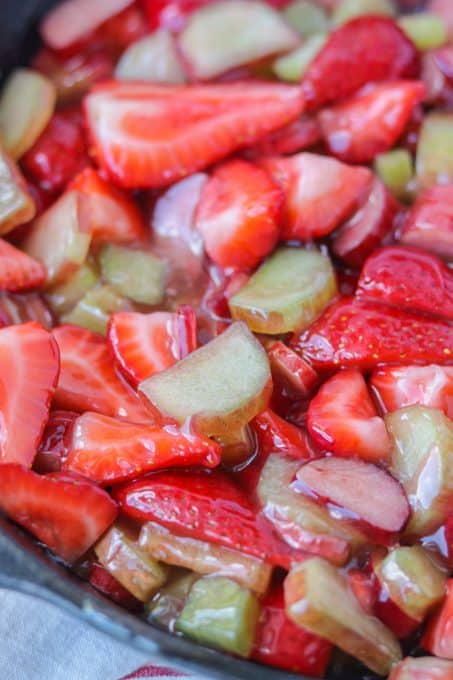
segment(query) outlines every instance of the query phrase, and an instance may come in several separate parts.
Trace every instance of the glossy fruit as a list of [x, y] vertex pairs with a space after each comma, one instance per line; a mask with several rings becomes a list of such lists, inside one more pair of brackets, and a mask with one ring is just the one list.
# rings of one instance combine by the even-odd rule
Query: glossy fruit
[[94, 588], [113, 601], [129, 610], [134, 611], [139, 608], [141, 603], [112, 576], [104, 567], [97, 563], [93, 563], [90, 568], [89, 575], [89, 582]]
[[420, 51], [426, 51], [440, 47], [448, 42], [448, 28], [445, 22], [436, 13], [422, 12], [412, 16], [404, 16], [399, 19], [399, 25]]
[[447, 591], [444, 601], [429, 622], [421, 641], [422, 648], [439, 657], [453, 661], [453, 634], [451, 624], [453, 613], [453, 579], [447, 580]]
[[0, 150], [0, 234], [5, 234], [12, 231], [15, 227], [23, 224], [29, 221], [35, 216], [36, 210], [35, 203], [23, 177], [16, 165], [4, 151]]
[[3, 239], [0, 239], [0, 289], [12, 292], [23, 292], [35, 288], [39, 288], [44, 282], [46, 278], [46, 272], [41, 263], [35, 260]]
[[46, 301], [56, 317], [71, 311], [76, 305], [90, 290], [94, 289], [99, 279], [98, 273], [92, 262], [87, 261], [71, 276], [66, 281], [47, 288], [45, 296]]
[[315, 116], [303, 115], [288, 125], [283, 127], [268, 135], [261, 140], [252, 147], [244, 151], [247, 157], [253, 159], [259, 158], [265, 156], [290, 155], [305, 150], [319, 142], [321, 138], [321, 133], [319, 124]]
[[166, 583], [145, 606], [147, 619], [154, 623], [167, 627], [174, 626], [176, 620], [182, 611], [187, 600], [190, 590], [194, 583], [200, 576], [194, 572], [177, 568], [172, 568]]
[[390, 675], [388, 680], [450, 680], [453, 676], [453, 663], [445, 659], [438, 659], [431, 657], [412, 658], [408, 657], [395, 666]]
[[270, 363], [272, 374], [274, 381], [278, 380], [289, 390], [294, 394], [300, 397], [306, 397], [313, 393], [318, 381], [318, 377], [316, 371], [302, 358], [281, 341], [271, 341], [266, 348]]
[[308, 38], [314, 34], [327, 32], [329, 25], [328, 19], [326, 13], [321, 6], [310, 1], [306, 0], [293, 0], [290, 2], [284, 2], [283, 15], [288, 24], [294, 28], [303, 38]]
[[312, 457], [310, 449], [308, 447], [306, 437], [303, 430], [288, 422], [269, 409], [267, 409], [254, 418], [252, 422], [253, 429], [258, 439], [259, 447], [259, 452], [258, 457], [265, 458], [273, 453], [280, 453], [285, 455], [303, 460], [307, 460]]
[[163, 302], [165, 292], [165, 277], [166, 265], [164, 261], [157, 257], [152, 252], [142, 249], [135, 249], [109, 243], [102, 248], [99, 257], [99, 262], [104, 280], [112, 286], [117, 292], [133, 301], [152, 306]]
[[101, 285], [90, 289], [83, 296], [69, 312], [61, 315], [59, 320], [63, 324], [71, 324], [80, 326], [99, 334], [106, 335], [109, 319], [112, 314], [131, 309], [131, 304], [128, 300], [120, 296], [110, 285]]
[[414, 246], [433, 253], [448, 260], [453, 258], [453, 231], [452, 227], [453, 215], [453, 202], [452, 198], [453, 184], [447, 184], [433, 187], [420, 194], [415, 204], [409, 212], [403, 226], [400, 237], [401, 242], [409, 246]]
[[167, 29], [160, 29], [131, 44], [129, 48], [122, 54], [115, 70], [115, 77], [120, 80], [129, 80], [148, 81], [156, 83], [181, 84], [187, 81], [182, 61], [177, 49], [176, 42], [173, 35]]
[[44, 474], [52, 472], [59, 472], [68, 452], [67, 439], [67, 433], [75, 419], [80, 415], [75, 412], [69, 411], [56, 410], [50, 412], [49, 417], [40, 442], [38, 451], [33, 462], [33, 470], [40, 474]]

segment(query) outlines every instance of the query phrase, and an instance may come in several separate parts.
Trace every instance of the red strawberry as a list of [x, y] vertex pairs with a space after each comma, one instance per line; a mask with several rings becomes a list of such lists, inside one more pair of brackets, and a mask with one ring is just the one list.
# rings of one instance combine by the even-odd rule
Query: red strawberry
[[310, 404], [307, 415], [307, 426], [310, 434], [318, 445], [338, 456], [358, 457], [371, 462], [386, 462], [390, 452], [390, 440], [383, 420], [377, 414], [370, 397], [364, 378], [358, 370], [348, 369], [338, 373], [324, 383]]
[[133, 422], [150, 424], [153, 419], [141, 403], [137, 395], [120, 377], [116, 372], [106, 343], [103, 337], [86, 329], [77, 326], [65, 325], [54, 329], [53, 334], [60, 350], [61, 366], [60, 376], [54, 400], [55, 406], [58, 408], [83, 412], [87, 410], [98, 412], [108, 416], [124, 418]]
[[300, 397], [306, 397], [311, 394], [318, 381], [318, 377], [316, 371], [301, 357], [288, 347], [282, 341], [272, 341], [266, 348], [272, 372], [273, 378], [279, 380], [293, 393]]
[[378, 593], [374, 607], [374, 615], [378, 618], [400, 639], [404, 639], [413, 634], [420, 627], [420, 622], [415, 620], [407, 614], [391, 599], [385, 586], [380, 587], [377, 583]]
[[398, 212], [399, 206], [389, 191], [379, 179], [375, 177], [369, 194], [368, 199], [358, 211], [332, 235], [332, 250], [335, 255], [348, 265], [355, 268], [360, 268], [365, 260], [392, 230], [393, 224]]
[[355, 568], [348, 570], [347, 574], [348, 584], [363, 610], [368, 614], [373, 615], [374, 609], [379, 587], [374, 572], [371, 573]]
[[453, 366], [441, 366], [433, 364], [426, 366], [389, 366], [375, 369], [371, 377], [371, 386], [384, 412], [391, 412], [407, 406], [417, 404], [444, 411], [448, 417], [453, 419]]
[[283, 669], [290, 672], [308, 674], [314, 677], [323, 677], [332, 652], [332, 645], [325, 640], [295, 624], [286, 616], [283, 589], [281, 584], [275, 584], [261, 602], [261, 613], [256, 633], [254, 646], [251, 658], [267, 665]]
[[37, 451], [40, 440], [48, 418], [50, 404], [58, 378], [59, 367], [58, 348], [50, 333], [35, 322], [6, 327], [0, 330], [0, 463], [19, 463], [30, 466]]
[[174, 426], [159, 427], [155, 426], [137, 425], [118, 420], [99, 414], [87, 412], [75, 420], [68, 435], [68, 456], [63, 465], [64, 470], [80, 474], [98, 483], [105, 485], [134, 478], [148, 471], [166, 468], [196, 465], [214, 467], [220, 463], [221, 453], [219, 445], [210, 439], [179, 430]]
[[413, 248], [395, 246], [381, 249], [372, 254], [366, 262], [360, 276], [356, 293], [357, 297], [368, 299], [411, 311], [421, 312], [453, 320], [453, 271], [446, 266], [442, 261], [433, 255]]
[[85, 111], [95, 153], [100, 164], [117, 184], [131, 188], [163, 187], [183, 177], [206, 167], [244, 146], [249, 146], [266, 134], [287, 124], [300, 115], [304, 106], [299, 88], [282, 84], [253, 82], [184, 87], [155, 85], [142, 83], [110, 82], [95, 86], [85, 101]]
[[284, 197], [281, 189], [262, 169], [242, 160], [232, 160], [215, 169], [202, 191], [196, 214], [196, 227], [203, 236], [206, 251], [211, 259], [221, 267], [248, 270], [254, 269], [273, 249], [279, 237], [279, 220]]
[[371, 302], [358, 300], [351, 298], [343, 298], [329, 307], [324, 313], [304, 334], [292, 337], [291, 346], [314, 365], [315, 369], [334, 369], [342, 366], [356, 366], [368, 370], [382, 363], [418, 364], [436, 363], [450, 365], [453, 359], [453, 328], [449, 323], [405, 312]]
[[416, 48], [394, 21], [386, 17], [366, 16], [354, 19], [333, 31], [327, 42], [312, 62], [305, 73], [302, 83], [302, 91], [308, 107], [312, 110], [347, 98], [367, 83], [387, 80], [417, 77], [419, 66]]
[[408, 214], [401, 233], [400, 239], [403, 244], [412, 245], [427, 250], [447, 259], [453, 259], [453, 184], [435, 186], [427, 190], [420, 195]]
[[89, 198], [89, 227], [92, 234], [92, 242], [94, 246], [108, 242], [123, 243], [146, 240], [147, 234], [143, 219], [137, 206], [132, 200], [119, 190], [108, 183], [92, 168], [87, 168], [73, 179], [69, 186], [69, 190], [77, 190]]
[[319, 118], [324, 138], [330, 153], [343, 161], [351, 163], [369, 163], [379, 154], [393, 147], [408, 124], [414, 109], [424, 98], [425, 90], [423, 83], [416, 81], [396, 81], [398, 82], [380, 84], [364, 90], [345, 102], [321, 112]]
[[100, 564], [94, 563], [90, 566], [89, 577], [89, 581], [92, 586], [113, 601], [130, 610], [134, 611], [140, 608], [141, 603], [128, 591]]
[[33, 469], [37, 472], [41, 474], [60, 471], [62, 462], [67, 458], [68, 448], [65, 440], [67, 432], [75, 419], [80, 414], [70, 411], [57, 411], [50, 412], [50, 416], [44, 431], [38, 451], [33, 464]]
[[21, 292], [42, 286], [46, 278], [46, 270], [42, 264], [24, 252], [16, 248], [5, 240], [0, 239], [0, 290], [4, 290], [12, 292]]
[[113, 522], [117, 514], [117, 505], [105, 491], [79, 477], [72, 478], [66, 474], [57, 473], [41, 476], [19, 465], [13, 464], [0, 465], [0, 507], [9, 517], [32, 533], [34, 536], [67, 562], [72, 563], [84, 554]]
[[251, 424], [258, 440], [259, 450], [259, 457], [264, 458], [273, 453], [279, 452], [290, 457], [306, 460], [312, 458], [312, 452], [308, 447], [305, 432], [299, 428], [285, 420], [269, 409], [267, 409], [254, 418]]
[[262, 160], [260, 164], [281, 185], [286, 197], [284, 209], [284, 222], [282, 238], [288, 240], [309, 240], [327, 235], [341, 223], [349, 217], [354, 210], [360, 206], [370, 190], [372, 175], [368, 169], [348, 166], [334, 159], [314, 154], [304, 152], [297, 155], [284, 158], [276, 157]]
[[188, 304], [182, 304], [177, 307], [174, 324], [176, 324], [175, 333], [176, 334], [178, 347], [177, 352], [177, 358], [182, 359], [198, 348], [197, 329], [197, 318], [194, 308]]
[[243, 151], [247, 158], [253, 159], [265, 156], [273, 156], [295, 154], [311, 147], [318, 143], [321, 139], [321, 129], [317, 117], [306, 115], [301, 117], [288, 125], [268, 135], [252, 147]]
[[437, 656], [447, 659], [453, 660], [453, 629], [452, 625], [453, 615], [453, 578], [447, 582], [447, 593], [444, 602], [436, 613], [429, 622], [421, 641], [422, 648]]

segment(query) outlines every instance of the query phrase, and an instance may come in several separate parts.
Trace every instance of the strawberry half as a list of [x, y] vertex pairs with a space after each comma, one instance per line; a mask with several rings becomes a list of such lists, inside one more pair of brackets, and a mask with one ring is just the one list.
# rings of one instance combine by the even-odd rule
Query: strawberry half
[[94, 411], [113, 417], [119, 417], [138, 423], [151, 423], [153, 419], [141, 403], [138, 396], [116, 372], [106, 343], [103, 337], [86, 329], [77, 326], [65, 325], [54, 329], [53, 334], [60, 350], [61, 367], [59, 380], [54, 399], [55, 407], [79, 412]]
[[400, 309], [419, 312], [453, 320], [453, 271], [446, 266], [443, 261], [431, 254], [409, 247], [394, 246], [381, 249], [372, 254], [365, 263], [360, 276], [356, 293], [357, 297], [368, 299], [394, 306]]
[[416, 81], [399, 81], [395, 82], [380, 84], [359, 93], [352, 98], [320, 113], [319, 118], [324, 139], [331, 154], [347, 163], [368, 163], [373, 161], [376, 155], [391, 149], [403, 133], [409, 122], [414, 109], [424, 99], [425, 89], [423, 83]]
[[407, 215], [400, 237], [401, 242], [410, 246], [415, 246], [434, 253], [446, 259], [453, 259], [453, 184], [433, 186], [421, 194]]
[[302, 82], [302, 90], [308, 109], [313, 110], [349, 97], [367, 83], [404, 78], [412, 78], [418, 76], [419, 62], [415, 46], [392, 19], [376, 16], [365, 16], [351, 20], [331, 33], [327, 42], [308, 67]]
[[42, 286], [46, 279], [46, 271], [43, 265], [38, 261], [31, 257], [26, 253], [18, 249], [3, 239], [0, 239], [0, 290], [5, 290], [11, 292], [22, 292]]
[[7, 327], [0, 330], [0, 463], [19, 463], [30, 466], [36, 454], [48, 417], [50, 405], [58, 379], [59, 367], [58, 348], [51, 334], [37, 323], [31, 322], [25, 324]]
[[227, 156], [238, 149], [252, 144], [268, 133], [289, 123], [301, 114], [304, 106], [299, 88], [282, 84], [253, 82], [184, 87], [120, 82], [110, 82], [95, 86], [85, 100], [85, 113], [96, 157], [103, 168], [116, 183], [128, 188], [146, 188], [166, 186]]
[[243, 160], [232, 160], [216, 168], [203, 188], [196, 214], [195, 226], [202, 234], [206, 251], [211, 259], [221, 267], [248, 271], [253, 269], [272, 251], [278, 240], [280, 231], [279, 220], [284, 199], [283, 192], [265, 171]]
[[298, 351], [317, 369], [337, 369], [341, 366], [356, 366], [366, 370], [371, 369], [382, 363], [427, 364], [432, 363], [451, 364], [453, 360], [453, 326], [447, 322], [427, 318], [421, 315], [412, 314], [376, 303], [349, 298], [344, 298], [330, 306], [320, 318], [302, 335], [294, 336], [290, 345]]
[[359, 207], [369, 192], [372, 180], [372, 173], [366, 168], [348, 166], [334, 159], [319, 155], [304, 152], [290, 157], [275, 157], [261, 160], [260, 164], [278, 183], [285, 193], [284, 218], [282, 238], [286, 240], [299, 240], [306, 241], [327, 235], [341, 223], [348, 218], [355, 209]]
[[49, 475], [41, 476], [19, 465], [13, 464], [0, 465], [0, 508], [13, 520], [25, 528], [66, 562], [72, 563], [83, 555], [115, 520], [117, 513], [117, 505], [105, 491], [79, 477], [72, 478], [67, 474], [56, 473]]
[[317, 117], [308, 115], [303, 116], [284, 127], [271, 133], [253, 146], [245, 150], [244, 154], [247, 158], [252, 159], [268, 156], [288, 155], [297, 153], [309, 148], [320, 142], [322, 137], [320, 124]]
[[64, 470], [80, 474], [98, 483], [105, 485], [134, 478], [146, 472], [165, 468], [197, 465], [209, 467], [215, 467], [220, 464], [221, 454], [220, 446], [215, 442], [207, 438], [183, 431], [173, 425], [165, 427], [138, 425], [114, 419], [100, 414], [87, 412], [75, 420], [68, 435], [68, 455], [63, 465]]
[[390, 440], [383, 420], [378, 417], [363, 377], [359, 371], [354, 369], [348, 369], [339, 372], [325, 382], [310, 403], [307, 415], [307, 425], [310, 435], [319, 446], [338, 456], [357, 457], [370, 462], [387, 462], [390, 452]]

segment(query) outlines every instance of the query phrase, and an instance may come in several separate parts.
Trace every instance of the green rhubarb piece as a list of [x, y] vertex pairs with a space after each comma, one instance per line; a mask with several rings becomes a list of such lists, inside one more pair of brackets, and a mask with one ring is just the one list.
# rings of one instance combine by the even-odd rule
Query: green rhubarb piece
[[324, 45], [327, 38], [325, 34], [316, 34], [307, 38], [302, 45], [289, 53], [277, 58], [272, 65], [273, 70], [279, 79], [290, 82], [299, 82], [305, 73], [309, 65]]
[[290, 619], [302, 627], [328, 640], [350, 655], [358, 659], [373, 671], [381, 675], [387, 675], [394, 664], [401, 660], [401, 651], [399, 643], [393, 634], [381, 621], [365, 612], [354, 595], [349, 589], [347, 581], [337, 568], [321, 558], [311, 558], [291, 570], [284, 583], [286, 612]]
[[268, 334], [279, 334], [303, 330], [308, 327], [337, 293], [335, 274], [329, 258], [317, 251], [300, 248], [281, 248], [272, 255], [252, 276], [248, 281], [228, 302], [233, 319], [245, 321], [253, 332]]
[[425, 114], [420, 130], [416, 159], [416, 174], [419, 186], [423, 189], [430, 187], [436, 184], [444, 184], [453, 182], [453, 113], [436, 112]]
[[435, 562], [429, 551], [419, 545], [409, 547], [398, 547], [390, 551], [386, 557], [375, 566], [375, 572], [381, 584], [387, 591], [392, 601], [396, 603], [402, 611], [415, 620], [422, 621], [430, 610], [444, 598], [447, 575]]
[[122, 311], [131, 311], [131, 305], [129, 301], [118, 295], [113, 288], [103, 285], [94, 288], [88, 291], [79, 301], [71, 311], [61, 316], [60, 321], [64, 323], [79, 325], [97, 333], [105, 335], [107, 331], [108, 322], [111, 314]]
[[176, 629], [203, 644], [211, 645], [246, 658], [250, 655], [254, 640], [254, 636], [260, 610], [258, 600], [250, 591], [242, 587], [232, 580], [221, 576], [205, 577], [195, 582], [191, 590], [186, 604], [176, 623]]
[[0, 145], [0, 235], [6, 234], [17, 226], [32, 220], [36, 212], [36, 207], [32, 197], [27, 190], [26, 184], [15, 162], [2, 150]]
[[401, 17], [398, 22], [400, 27], [413, 42], [416, 46], [418, 50], [425, 51], [443, 46], [448, 42], [448, 27], [438, 14], [426, 12], [414, 14]]
[[444, 523], [451, 509], [451, 499], [453, 492], [453, 422], [441, 411], [420, 406], [410, 406], [385, 415], [385, 423], [393, 441], [391, 457], [391, 472], [402, 483], [413, 511], [406, 530], [406, 536], [417, 537], [433, 533]]
[[173, 628], [175, 621], [184, 608], [190, 591], [195, 582], [200, 576], [193, 572], [180, 569], [173, 569], [173, 572], [165, 586], [159, 590], [148, 603], [145, 607], [148, 617], [151, 622], [160, 624], [165, 628]]
[[149, 252], [131, 249], [123, 246], [109, 244], [102, 249], [99, 258], [102, 276], [107, 283], [111, 285], [121, 294], [136, 302], [151, 305], [156, 305], [162, 302], [165, 292], [165, 274], [166, 266], [164, 261]]
[[407, 196], [408, 190], [408, 186], [413, 177], [414, 171], [412, 157], [408, 150], [402, 148], [398, 148], [378, 155], [375, 160], [375, 169], [381, 180], [394, 195], [399, 199], [403, 199]]
[[171, 33], [163, 28], [131, 44], [121, 57], [115, 69], [115, 77], [120, 80], [138, 80], [159, 83], [181, 84], [186, 81], [184, 70], [176, 46], [175, 40]]
[[220, 335], [170, 368], [150, 377], [139, 385], [139, 389], [157, 411], [173, 418], [182, 424], [189, 418], [194, 418], [201, 431], [208, 436], [221, 436], [244, 426], [266, 407], [272, 388], [269, 363], [265, 350], [243, 323], [235, 323]]
[[299, 33], [304, 38], [308, 38], [314, 34], [327, 32], [329, 27], [329, 22], [325, 11], [317, 4], [308, 0], [294, 0], [283, 9], [283, 16], [287, 23]]
[[391, 16], [395, 14], [395, 8], [392, 0], [344, 0], [337, 5], [332, 15], [332, 20], [335, 25], [341, 24], [361, 15], [382, 15]]
[[53, 313], [58, 316], [69, 312], [86, 293], [96, 286], [99, 277], [97, 272], [93, 265], [87, 262], [80, 267], [67, 281], [49, 288], [46, 293], [46, 301], [49, 305]]

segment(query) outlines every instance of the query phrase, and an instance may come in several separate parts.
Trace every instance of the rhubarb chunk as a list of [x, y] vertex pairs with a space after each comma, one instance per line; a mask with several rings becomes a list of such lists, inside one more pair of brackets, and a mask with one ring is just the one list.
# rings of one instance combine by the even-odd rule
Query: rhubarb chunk
[[407, 657], [393, 668], [388, 680], [451, 680], [453, 677], [453, 662], [445, 659], [438, 659], [431, 657], [423, 657], [415, 658]]
[[453, 181], [453, 113], [433, 112], [425, 115], [420, 131], [416, 159], [416, 175], [421, 188], [428, 188], [436, 184], [445, 184]]
[[413, 177], [414, 171], [412, 157], [409, 151], [403, 148], [397, 148], [378, 155], [375, 160], [375, 170], [384, 184], [392, 193], [396, 198], [403, 199], [407, 197], [408, 190], [408, 186]]
[[83, 298], [79, 300], [73, 309], [60, 317], [60, 322], [66, 324], [75, 324], [106, 336], [109, 319], [112, 314], [132, 309], [129, 301], [122, 297], [110, 286], [105, 285], [99, 286], [87, 291]]
[[165, 291], [165, 263], [152, 253], [128, 248], [122, 246], [110, 244], [103, 248], [99, 257], [102, 274], [107, 283], [111, 284], [116, 291], [132, 300], [141, 303], [151, 305], [159, 304], [163, 299]]
[[172, 34], [164, 28], [133, 43], [122, 55], [115, 69], [115, 77], [120, 80], [138, 80], [159, 83], [166, 83], [183, 84], [186, 79], [182, 63]]
[[433, 13], [425, 12], [417, 14], [404, 16], [399, 19], [398, 24], [419, 50], [425, 51], [437, 48], [445, 45], [448, 41], [448, 27], [441, 17]]
[[286, 5], [283, 10], [283, 15], [288, 24], [292, 27], [304, 38], [308, 38], [314, 34], [327, 32], [329, 25], [328, 19], [326, 13], [321, 6], [309, 0], [294, 0]]
[[402, 244], [411, 245], [432, 252], [446, 259], [453, 259], [453, 177], [452, 183], [441, 186], [434, 186], [421, 194], [407, 216], [400, 237]]
[[335, 6], [332, 16], [332, 22], [337, 25], [342, 24], [356, 17], [364, 15], [382, 15], [391, 16], [395, 14], [395, 9], [391, 0], [344, 0]]
[[2, 235], [10, 231], [16, 226], [26, 223], [34, 217], [36, 210], [34, 202], [26, 187], [25, 181], [15, 164], [0, 147], [0, 234]]
[[190, 591], [195, 582], [199, 577], [197, 573], [176, 568], [172, 568], [169, 579], [165, 586], [159, 590], [145, 607], [149, 620], [154, 623], [157, 623], [167, 628], [173, 629], [176, 620], [183, 610]]
[[55, 315], [59, 316], [68, 312], [95, 286], [98, 280], [98, 275], [95, 268], [88, 262], [83, 265], [67, 280], [48, 289], [45, 297], [47, 302]]

